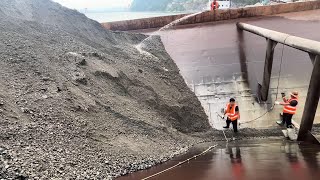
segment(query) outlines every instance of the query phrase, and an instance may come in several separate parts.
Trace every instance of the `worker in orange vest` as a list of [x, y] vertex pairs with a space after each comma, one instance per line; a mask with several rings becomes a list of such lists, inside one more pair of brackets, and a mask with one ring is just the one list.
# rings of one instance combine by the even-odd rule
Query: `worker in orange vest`
[[239, 108], [237, 104], [235, 103], [235, 99], [233, 98], [231, 98], [229, 102], [230, 103], [227, 103], [225, 110], [224, 115], [227, 115], [226, 126], [222, 128], [229, 128], [229, 127], [232, 122], [234, 132], [237, 133], [238, 131], [238, 120], [240, 117]]
[[219, 8], [219, 3], [215, 0], [211, 3], [211, 10], [214, 10]]
[[291, 93], [290, 94], [291, 98], [290, 99], [286, 99], [284, 92], [283, 94], [282, 92], [283, 102], [280, 102], [276, 101], [275, 104], [277, 105], [281, 105], [283, 106], [283, 110], [282, 121], [277, 121], [277, 124], [282, 125], [286, 124], [287, 128], [293, 128], [292, 123], [292, 118], [295, 113], [296, 113], [298, 102], [298, 93], [299, 92], [295, 91]]

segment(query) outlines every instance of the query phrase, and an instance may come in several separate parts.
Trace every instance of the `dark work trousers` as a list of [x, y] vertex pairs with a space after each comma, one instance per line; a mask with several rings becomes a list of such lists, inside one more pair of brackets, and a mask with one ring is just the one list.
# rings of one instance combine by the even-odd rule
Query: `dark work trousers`
[[286, 123], [287, 128], [291, 126], [292, 124], [292, 119], [293, 115], [292, 114], [284, 113], [283, 114], [283, 118], [282, 122], [283, 124]]
[[228, 118], [227, 119], [226, 121], [228, 129], [230, 125], [230, 123], [232, 123], [234, 132], [237, 133], [238, 131], [237, 124], [238, 126], [237, 121], [237, 120], [232, 121]]

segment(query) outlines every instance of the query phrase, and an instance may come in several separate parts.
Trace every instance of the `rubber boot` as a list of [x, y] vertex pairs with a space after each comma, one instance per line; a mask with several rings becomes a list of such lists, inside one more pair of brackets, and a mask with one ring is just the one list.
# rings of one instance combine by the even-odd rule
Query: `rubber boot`
[[284, 125], [282, 121], [276, 121], [277, 124], [281, 126], [283, 126]]

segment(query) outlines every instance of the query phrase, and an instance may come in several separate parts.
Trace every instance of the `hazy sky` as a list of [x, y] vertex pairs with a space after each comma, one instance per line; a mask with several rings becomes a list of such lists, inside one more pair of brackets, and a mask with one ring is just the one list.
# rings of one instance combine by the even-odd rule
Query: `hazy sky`
[[59, 3], [66, 7], [74, 9], [93, 8], [118, 7], [127, 7], [130, 3], [133, 0], [52, 0]]

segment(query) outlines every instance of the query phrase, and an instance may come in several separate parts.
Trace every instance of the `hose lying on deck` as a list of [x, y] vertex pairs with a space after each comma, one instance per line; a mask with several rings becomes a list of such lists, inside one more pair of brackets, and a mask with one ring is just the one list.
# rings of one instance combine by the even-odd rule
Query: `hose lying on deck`
[[161, 174], [168, 171], [173, 169], [185, 163], [189, 162], [189, 161], [194, 159], [202, 155], [207, 153], [208, 152], [212, 149], [218, 146], [218, 144], [211, 146], [207, 149], [201, 153], [193, 156], [193, 157], [187, 159], [181, 162], [180, 162], [177, 164], [164, 170], [152, 175], [142, 179], [142, 180], [146, 180], [152, 178]]

